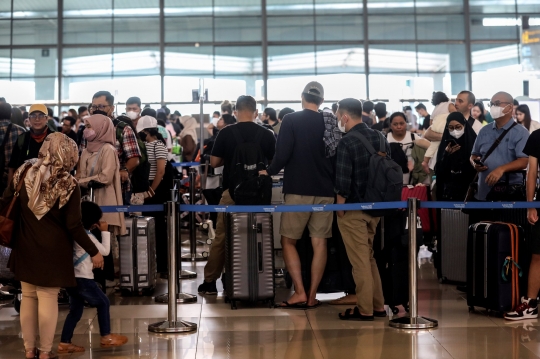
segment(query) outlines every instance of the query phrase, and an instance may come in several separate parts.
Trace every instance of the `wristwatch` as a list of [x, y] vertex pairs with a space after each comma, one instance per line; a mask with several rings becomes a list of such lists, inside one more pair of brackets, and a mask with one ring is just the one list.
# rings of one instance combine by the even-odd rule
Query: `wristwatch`
[[119, 170], [121, 171], [125, 171], [129, 173], [128, 169], [125, 167], [123, 167]]

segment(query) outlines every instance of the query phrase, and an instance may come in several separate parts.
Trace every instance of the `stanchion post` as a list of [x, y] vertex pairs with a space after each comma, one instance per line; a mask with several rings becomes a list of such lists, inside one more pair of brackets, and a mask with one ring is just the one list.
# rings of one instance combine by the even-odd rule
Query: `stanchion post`
[[177, 204], [173, 201], [167, 202], [168, 227], [169, 265], [169, 277], [168, 288], [169, 292], [168, 299], [168, 320], [148, 325], [148, 331], [156, 333], [175, 333], [195, 331], [197, 330], [197, 324], [177, 319], [177, 298], [176, 298], [178, 278], [177, 256], [176, 218], [176, 208]]
[[433, 328], [438, 326], [438, 321], [433, 319], [418, 316], [418, 305], [417, 270], [417, 240], [416, 236], [417, 226], [417, 218], [418, 198], [408, 198], [408, 226], [409, 248], [409, 316], [406, 316], [390, 320], [389, 324], [391, 327], [403, 329], [426, 329]]

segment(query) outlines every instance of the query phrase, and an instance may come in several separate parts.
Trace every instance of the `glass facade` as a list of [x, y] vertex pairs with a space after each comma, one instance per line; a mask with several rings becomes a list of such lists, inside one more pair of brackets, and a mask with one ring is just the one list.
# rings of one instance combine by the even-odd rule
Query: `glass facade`
[[504, 88], [516, 96], [522, 95], [524, 80], [530, 81], [531, 92], [540, 84], [535, 75], [522, 73], [521, 19], [525, 16], [540, 22], [540, 6], [537, 1], [525, 0], [363, 0], [96, 0], [89, 2], [74, 0], [14, 0], [0, 2], [0, 94], [13, 104], [29, 104], [37, 100], [63, 108], [88, 103], [96, 90], [109, 90], [121, 104], [130, 96], [138, 96], [146, 103], [190, 107], [192, 89], [197, 89], [200, 77], [205, 80], [210, 102], [218, 102], [245, 94], [255, 96], [262, 105], [299, 107], [298, 100], [304, 84], [317, 78], [326, 88], [326, 99], [329, 104], [346, 96], [386, 100], [396, 109], [406, 100], [428, 99], [432, 91], [444, 91], [452, 96], [464, 89], [472, 89], [479, 98], [489, 97], [495, 88]]

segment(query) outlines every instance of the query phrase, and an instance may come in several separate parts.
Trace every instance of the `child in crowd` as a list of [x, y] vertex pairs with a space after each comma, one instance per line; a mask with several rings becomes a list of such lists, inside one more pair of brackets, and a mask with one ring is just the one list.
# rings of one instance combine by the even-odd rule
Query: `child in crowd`
[[[109, 308], [110, 304], [108, 299], [101, 289], [96, 285], [92, 271], [93, 265], [90, 257], [78, 243], [74, 241], [73, 257], [77, 287], [67, 289], [70, 299], [70, 311], [65, 321], [61, 337], [61, 341], [58, 347], [58, 354], [63, 354], [80, 352], [84, 352], [85, 348], [71, 343], [71, 341], [75, 328], [81, 317], [83, 312], [85, 301], [90, 305], [97, 308], [98, 321], [100, 329], [101, 339], [100, 343], [102, 347], [111, 347], [124, 345], [128, 340], [125, 336], [110, 333], [110, 317]], [[92, 202], [85, 201], [81, 203], [82, 223], [87, 233], [98, 249], [103, 256], [109, 255], [110, 249], [110, 234], [107, 222], [101, 220], [103, 214], [99, 206]], [[102, 237], [102, 243], [89, 231], [95, 228], [100, 228]]]

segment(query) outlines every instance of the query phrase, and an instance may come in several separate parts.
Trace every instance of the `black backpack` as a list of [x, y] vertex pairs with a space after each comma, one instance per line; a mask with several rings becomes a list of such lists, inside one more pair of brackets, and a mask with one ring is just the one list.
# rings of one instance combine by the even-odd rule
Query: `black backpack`
[[[403, 184], [403, 172], [401, 168], [387, 153], [383, 152], [385, 148], [385, 141], [383, 135], [376, 131], [379, 137], [379, 151], [377, 152], [365, 136], [356, 131], [351, 131], [350, 134], [359, 139], [370, 154], [368, 178], [367, 183], [366, 190], [363, 196], [360, 196], [364, 202], [372, 203], [385, 202], [401, 201], [401, 196]], [[396, 213], [395, 209], [385, 210], [369, 210], [368, 213], [374, 217], [380, 217]]]
[[265, 129], [260, 129], [252, 142], [245, 142], [242, 137], [238, 128], [234, 124], [230, 127], [237, 143], [231, 162], [232, 167], [229, 173], [229, 190], [231, 197], [237, 205], [267, 205], [271, 203], [272, 191], [272, 179], [268, 176], [259, 176], [259, 171], [266, 169], [266, 159], [260, 145]]

